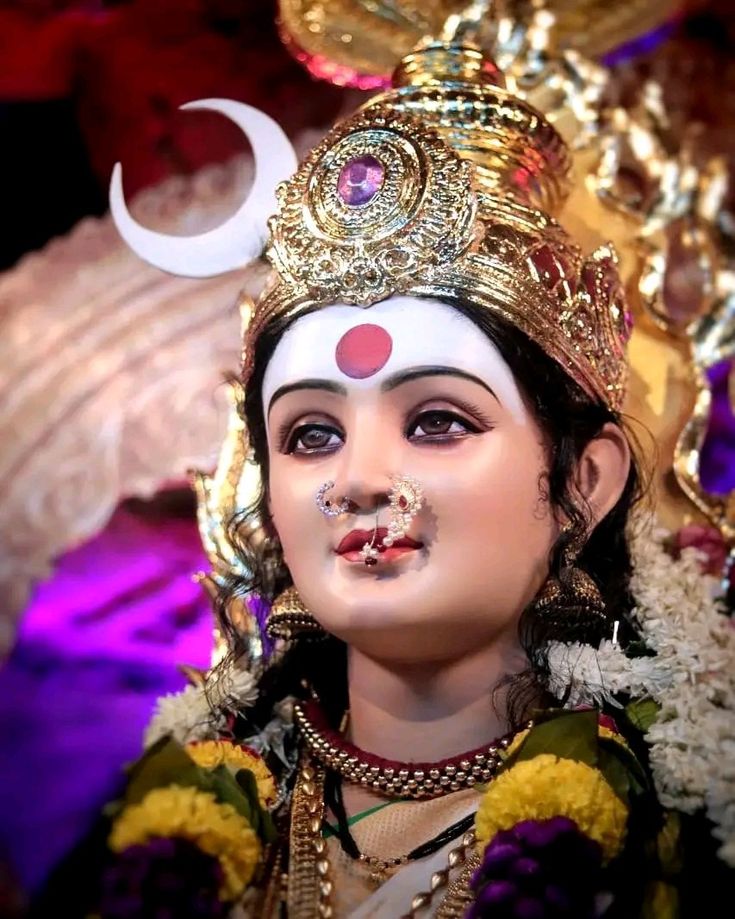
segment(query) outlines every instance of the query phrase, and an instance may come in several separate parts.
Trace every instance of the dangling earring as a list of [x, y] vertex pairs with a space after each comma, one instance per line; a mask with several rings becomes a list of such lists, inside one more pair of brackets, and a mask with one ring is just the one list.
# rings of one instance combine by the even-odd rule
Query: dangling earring
[[325, 639], [327, 634], [304, 604], [295, 587], [291, 586], [281, 593], [273, 602], [266, 624], [266, 633], [271, 640], [282, 639], [287, 641], [300, 640], [308, 640], [313, 641]]
[[336, 517], [348, 511], [350, 507], [350, 502], [347, 497], [343, 497], [342, 501], [336, 505], [330, 499], [326, 497], [326, 493], [334, 487], [335, 483], [332, 481], [327, 481], [318, 490], [315, 497], [317, 506], [321, 513], [328, 517]]
[[[584, 547], [584, 534], [576, 534], [562, 552], [562, 568], [558, 578], [554, 577], [548, 579], [534, 602], [534, 608], [543, 615], [545, 620], [560, 631], [561, 637], [568, 635], [571, 639], [581, 637], [583, 641], [595, 641], [604, 636], [610, 625], [607, 618], [605, 603], [596, 584], [589, 575], [575, 564]], [[573, 526], [567, 523], [562, 530], [562, 535], [573, 532]]]
[[420, 483], [414, 478], [407, 475], [401, 476], [392, 476], [393, 486], [390, 493], [390, 519], [387, 533], [382, 542], [383, 546], [387, 548], [393, 545], [395, 541], [402, 538], [407, 532], [413, 518], [419, 512], [424, 500], [424, 496]]

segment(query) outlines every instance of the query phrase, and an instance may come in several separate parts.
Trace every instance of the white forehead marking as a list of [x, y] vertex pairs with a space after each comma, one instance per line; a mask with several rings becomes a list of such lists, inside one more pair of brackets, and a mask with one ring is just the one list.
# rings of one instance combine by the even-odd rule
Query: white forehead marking
[[[389, 377], [398, 372], [421, 366], [438, 366], [451, 367], [474, 375], [491, 387], [504, 407], [518, 423], [524, 422], [527, 414], [521, 395], [510, 370], [497, 348], [473, 322], [450, 306], [435, 300], [395, 297], [368, 308], [339, 305], [327, 307], [301, 317], [286, 331], [276, 347], [265, 372], [262, 391], [264, 413], [274, 393], [283, 386], [309, 379], [324, 379], [339, 383], [351, 391], [378, 388]], [[336, 361], [337, 344], [349, 329], [368, 323], [382, 327], [390, 335], [393, 345], [390, 357], [380, 370], [364, 379], [357, 379], [343, 373]]]

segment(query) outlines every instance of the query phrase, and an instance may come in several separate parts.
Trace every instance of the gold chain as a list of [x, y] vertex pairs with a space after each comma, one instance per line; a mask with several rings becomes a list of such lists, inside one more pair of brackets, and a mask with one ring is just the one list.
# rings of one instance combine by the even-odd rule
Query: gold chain
[[452, 919], [463, 915], [472, 898], [469, 888], [470, 879], [475, 866], [474, 850], [476, 839], [474, 829], [464, 834], [459, 845], [451, 849], [447, 855], [447, 867], [432, 874], [429, 885], [429, 890], [417, 893], [412, 899], [409, 910], [400, 919], [413, 919], [418, 912], [427, 908], [438, 891], [447, 886], [451, 871], [464, 865], [465, 867], [458, 878], [450, 886], [437, 914], [437, 919]]
[[322, 836], [322, 825], [324, 813], [324, 787], [325, 769], [319, 764], [313, 762], [306, 752], [302, 758], [293, 795], [291, 814], [290, 845], [290, 858], [287, 899], [289, 919], [314, 919], [318, 917], [329, 919], [335, 915], [332, 904], [333, 884], [330, 875], [327, 842]]

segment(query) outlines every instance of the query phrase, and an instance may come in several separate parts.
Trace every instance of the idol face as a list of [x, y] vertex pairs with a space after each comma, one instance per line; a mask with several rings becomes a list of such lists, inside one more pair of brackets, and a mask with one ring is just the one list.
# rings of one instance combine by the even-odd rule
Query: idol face
[[[548, 555], [559, 528], [545, 497], [546, 452], [541, 431], [528, 410], [510, 370], [495, 346], [471, 321], [444, 303], [396, 297], [368, 309], [334, 306], [300, 318], [284, 335], [271, 358], [263, 381], [263, 402], [269, 441], [269, 499], [272, 516], [295, 585], [305, 603], [325, 629], [369, 655], [408, 663], [456, 657], [502, 639], [515, 644], [519, 616], [546, 579]], [[379, 544], [389, 521], [388, 496], [394, 475], [410, 475], [422, 485], [425, 500], [402, 541], [380, 555], [376, 565], [367, 567], [358, 550], [375, 534]], [[327, 480], [336, 483], [329, 495], [335, 503], [347, 496], [349, 511], [329, 518], [317, 508], [315, 495]]]

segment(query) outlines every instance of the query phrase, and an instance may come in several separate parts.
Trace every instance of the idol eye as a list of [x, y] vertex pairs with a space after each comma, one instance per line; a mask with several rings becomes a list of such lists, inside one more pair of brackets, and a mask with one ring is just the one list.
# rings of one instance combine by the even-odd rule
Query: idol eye
[[294, 429], [287, 442], [283, 452], [291, 454], [304, 455], [330, 452], [341, 445], [342, 439], [340, 432], [331, 426], [311, 423], [301, 425]]
[[480, 429], [463, 417], [453, 412], [445, 410], [431, 410], [420, 413], [409, 426], [406, 436], [410, 439], [417, 440], [445, 440], [463, 436], [469, 433], [478, 433]]

